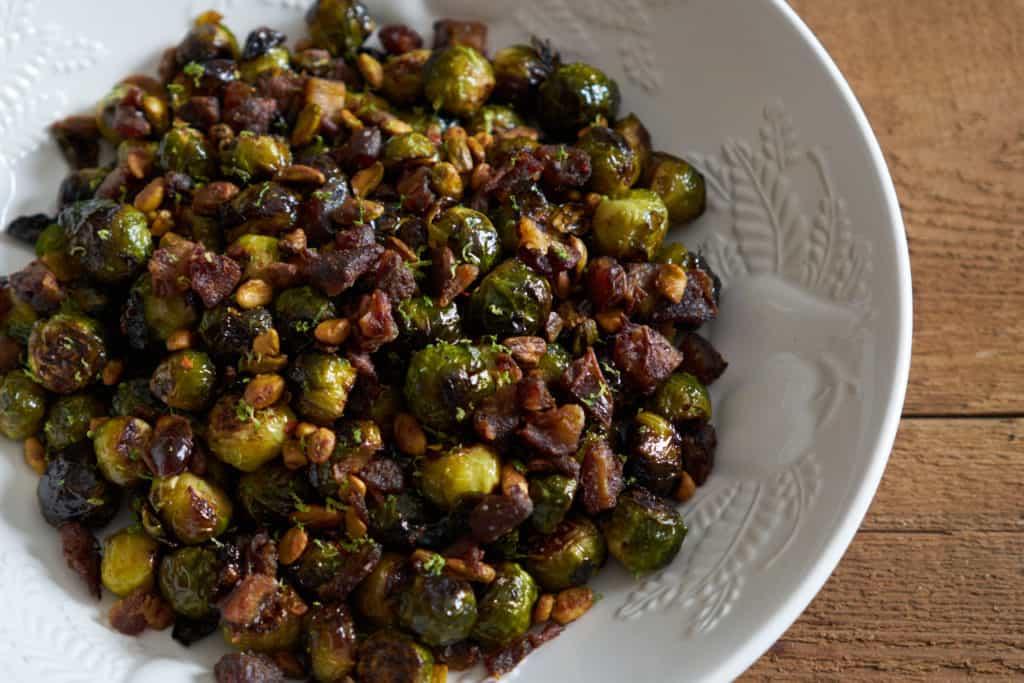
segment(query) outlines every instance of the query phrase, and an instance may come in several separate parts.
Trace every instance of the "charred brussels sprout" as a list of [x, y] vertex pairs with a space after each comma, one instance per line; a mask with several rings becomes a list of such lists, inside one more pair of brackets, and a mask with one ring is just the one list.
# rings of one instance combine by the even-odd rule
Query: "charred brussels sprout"
[[561, 346], [554, 343], [549, 343], [545, 353], [539, 360], [537, 368], [541, 373], [545, 381], [550, 384], [559, 381], [562, 375], [572, 362], [572, 356]]
[[349, 361], [336, 355], [316, 352], [309, 352], [298, 357], [289, 371], [289, 377], [295, 383], [297, 390], [297, 397], [294, 404], [297, 411], [303, 416], [319, 424], [328, 425], [341, 417], [344, 413], [349, 393], [355, 384], [356, 378], [356, 371]]
[[651, 157], [644, 179], [644, 185], [659, 195], [667, 208], [673, 223], [686, 223], [694, 220], [703, 214], [706, 204], [706, 191], [704, 177], [686, 161], [666, 153], [655, 152]]
[[387, 629], [375, 633], [362, 643], [359, 649], [357, 670], [358, 680], [362, 683], [430, 683], [433, 679], [433, 657], [429, 650], [420, 645], [410, 637], [396, 630]]
[[442, 308], [433, 297], [424, 296], [416, 298], [405, 299], [398, 303], [397, 310], [398, 314], [397, 319], [401, 337], [410, 348], [416, 349], [421, 348], [432, 342], [441, 341], [454, 342], [461, 336], [460, 320], [458, 310], [454, 302]]
[[38, 315], [28, 302], [13, 295], [10, 299], [12, 307], [2, 317], [3, 324], [2, 329], [7, 335], [22, 343], [27, 343], [33, 327], [39, 319]]
[[106, 347], [97, 322], [85, 317], [71, 314], [57, 314], [47, 320], [37, 322], [33, 327], [28, 342], [28, 355], [29, 367], [34, 377], [44, 388], [59, 394], [73, 393], [91, 384], [106, 363], [107, 357]]
[[501, 463], [495, 451], [484, 445], [454, 447], [437, 457], [426, 459], [420, 466], [420, 484], [425, 497], [440, 508], [448, 510], [454, 509], [460, 502], [482, 497], [490, 493], [499, 483]]
[[614, 120], [618, 110], [620, 98], [618, 84], [597, 68], [578, 62], [558, 67], [540, 87], [538, 112], [545, 128], [563, 134], [573, 132], [591, 123], [599, 116], [609, 121]]
[[433, 646], [443, 646], [457, 642], [469, 636], [477, 619], [477, 605], [473, 590], [468, 582], [441, 575], [437, 576], [417, 576], [402, 595], [399, 612], [401, 626], [415, 633], [424, 643]]
[[597, 253], [623, 259], [651, 259], [664, 239], [669, 225], [668, 211], [658, 195], [650, 190], [634, 189], [617, 198], [605, 198], [598, 206], [594, 216], [593, 240]]
[[243, 132], [221, 151], [221, 169], [224, 174], [248, 182], [252, 180], [270, 177], [292, 162], [291, 150], [286, 140], [270, 135], [257, 135]]
[[14, 440], [23, 440], [36, 434], [42, 424], [46, 410], [46, 392], [23, 371], [15, 370], [5, 375], [0, 386], [0, 431], [6, 438]]
[[55, 527], [69, 521], [79, 521], [88, 526], [101, 527], [108, 523], [117, 512], [119, 499], [118, 488], [105, 480], [91, 460], [91, 455], [86, 451], [72, 450], [51, 454], [46, 469], [37, 486], [37, 496], [41, 512], [48, 523]]
[[404, 391], [409, 408], [423, 424], [432, 429], [443, 431], [452, 429], [468, 416], [480, 401], [492, 394], [502, 385], [511, 382], [512, 378], [497, 370], [495, 351], [488, 347], [479, 347], [465, 342], [456, 344], [440, 342], [423, 349], [413, 355], [406, 376]]
[[97, 126], [104, 139], [115, 145], [129, 139], [147, 138], [155, 128], [161, 130], [166, 127], [168, 120], [165, 102], [151, 93], [146, 92], [138, 86], [127, 83], [118, 83], [96, 104], [95, 117]]
[[675, 372], [658, 389], [651, 400], [651, 409], [669, 421], [678, 422], [693, 420], [707, 421], [711, 419], [712, 407], [706, 387], [695, 377], [689, 373]]
[[355, 626], [347, 608], [343, 605], [315, 606], [309, 613], [307, 625], [308, 650], [312, 675], [319, 683], [343, 683], [356, 664], [357, 640]]
[[94, 198], [96, 190], [97, 190], [111, 169], [105, 168], [84, 168], [73, 171], [62, 181], [58, 191], [57, 203], [60, 210], [73, 203]]
[[636, 576], [661, 569], [670, 564], [679, 551], [687, 531], [681, 516], [671, 505], [642, 489], [631, 489], [622, 495], [603, 528], [609, 552]]
[[237, 40], [232, 32], [225, 26], [214, 20], [210, 21], [211, 15], [203, 15], [196, 23], [175, 50], [176, 63], [180, 66], [187, 66], [191, 62], [200, 63], [206, 62], [216, 59], [238, 59], [240, 53]]
[[139, 528], [128, 528], [120, 530], [104, 541], [101, 566], [101, 577], [104, 587], [122, 598], [139, 589], [150, 590], [154, 585], [159, 544]]
[[290, 470], [280, 463], [270, 463], [254, 471], [243, 474], [238, 483], [238, 496], [243, 508], [254, 521], [262, 525], [268, 525], [285, 522], [295, 509], [295, 501], [307, 500], [311, 492], [308, 482], [300, 470]]
[[467, 129], [470, 134], [480, 133], [495, 134], [507, 131], [525, 125], [524, 121], [514, 109], [503, 105], [485, 105], [474, 114]]
[[634, 113], [630, 114], [615, 123], [614, 131], [625, 139], [637, 160], [642, 174], [648, 166], [652, 151], [651, 146], [651, 137], [649, 131]]
[[530, 519], [535, 529], [542, 534], [552, 534], [558, 526], [563, 521], [573, 502], [578, 482], [574, 478], [556, 474], [531, 479], [529, 483], [529, 493], [534, 505], [533, 512]]
[[150, 384], [151, 393], [172, 408], [190, 411], [200, 411], [207, 407], [213, 397], [217, 374], [216, 366], [205, 352], [191, 350], [185, 350], [174, 353], [164, 360], [154, 371]]
[[251, 185], [236, 196], [223, 208], [224, 226], [232, 229], [232, 236], [239, 231], [267, 233], [280, 233], [290, 228], [295, 221], [300, 199], [295, 193], [276, 182], [264, 182]]
[[438, 154], [437, 149], [432, 141], [423, 134], [416, 132], [408, 132], [391, 137], [384, 146], [383, 163], [389, 168], [405, 163], [425, 163], [437, 160]]
[[425, 532], [429, 520], [426, 503], [422, 497], [410, 490], [387, 496], [384, 500], [372, 502], [369, 508], [369, 526], [372, 536], [386, 544], [407, 547], [413, 546]]
[[428, 238], [431, 247], [439, 248], [445, 246], [450, 247], [457, 261], [479, 267], [481, 276], [491, 270], [500, 258], [501, 242], [497, 231], [487, 216], [479, 211], [459, 206], [447, 210], [439, 219], [429, 226]]
[[133, 416], [148, 421], [155, 421], [166, 409], [158, 399], [154, 397], [149, 389], [149, 380], [142, 378], [120, 382], [111, 401], [111, 414], [117, 416]]
[[632, 440], [633, 452], [627, 463], [627, 470], [636, 479], [637, 483], [655, 494], [664, 496], [669, 495], [682, 470], [682, 452], [676, 431], [668, 420], [654, 412], [640, 411], [636, 416]]
[[402, 588], [406, 580], [406, 563], [403, 557], [395, 553], [385, 553], [370, 575], [358, 586], [353, 594], [353, 604], [360, 615], [376, 626], [391, 626], [396, 624], [398, 605]]
[[103, 475], [110, 481], [116, 484], [125, 486], [137, 483], [146, 471], [144, 455], [148, 450], [152, 435], [152, 430], [149, 424], [137, 418], [131, 417], [114, 417], [107, 420], [95, 430], [93, 437], [93, 446], [98, 466]]
[[234, 255], [240, 255], [235, 260], [244, 265], [243, 278], [264, 278], [267, 272], [267, 268], [270, 264], [280, 261], [278, 238], [266, 235], [247, 234], [238, 238], [229, 248], [228, 253]]
[[284, 347], [289, 351], [300, 351], [311, 346], [314, 340], [313, 331], [320, 322], [336, 316], [335, 308], [331, 301], [309, 286], [286, 289], [277, 297], [274, 310], [274, 319]]
[[117, 284], [130, 279], [142, 269], [153, 250], [152, 239], [145, 214], [129, 205], [119, 205], [107, 199], [94, 199], [73, 204], [64, 209], [59, 216], [59, 222], [68, 238], [68, 252], [91, 277], [105, 284]]
[[525, 566], [545, 590], [556, 591], [586, 583], [605, 562], [607, 550], [604, 538], [598, 528], [587, 517], [574, 517], [561, 522], [552, 534], [540, 538], [529, 551], [525, 559]]
[[239, 65], [241, 79], [247, 83], [255, 84], [260, 76], [265, 73], [273, 74], [290, 69], [290, 53], [285, 47], [275, 47], [260, 56], [242, 61]]
[[384, 97], [398, 105], [412, 105], [423, 96], [423, 66], [431, 56], [431, 50], [417, 49], [402, 54], [389, 57], [383, 65], [383, 76], [380, 88], [380, 92]]
[[324, 498], [336, 496], [338, 492], [338, 483], [334, 475], [334, 464], [340, 462], [368, 462], [374, 453], [382, 449], [382, 436], [379, 426], [371, 420], [343, 420], [336, 427], [336, 445], [334, 451], [326, 462], [318, 463], [311, 463], [307, 470], [309, 482]]
[[497, 578], [488, 587], [478, 604], [478, 617], [471, 636], [487, 648], [496, 649], [507, 646], [527, 632], [531, 624], [532, 610], [538, 596], [538, 590], [534, 579], [516, 563], [507, 562], [497, 567]]
[[216, 614], [216, 609], [212, 603], [217, 585], [220, 563], [215, 552], [209, 548], [198, 546], [192, 546], [179, 549], [163, 557], [159, 566], [158, 581], [160, 592], [177, 613], [189, 618], [199, 620], [208, 618]]
[[137, 281], [133, 288], [133, 292], [138, 294], [141, 300], [144, 320], [152, 338], [163, 343], [174, 331], [192, 328], [198, 319], [198, 313], [195, 307], [186, 296], [175, 293], [168, 296], [158, 296], [154, 293], [150, 273], [144, 273]]
[[79, 277], [82, 269], [77, 259], [71, 256], [69, 241], [62, 227], [57, 223], [52, 223], [42, 231], [35, 243], [35, 253], [54, 274], [60, 282], [71, 282]]
[[228, 394], [219, 400], [209, 414], [206, 438], [208, 446], [215, 456], [224, 462], [244, 472], [252, 472], [279, 455], [287, 437], [286, 430], [290, 422], [295, 421], [295, 416], [286, 405], [280, 404], [261, 409], [255, 409], [247, 404], [240, 396]]
[[178, 475], [154, 480], [151, 487], [149, 497], [150, 502], [168, 528], [182, 542], [189, 545], [196, 545], [222, 534], [229, 524], [232, 512], [232, 504], [227, 495], [217, 486], [189, 472]]
[[500, 337], [536, 334], [546, 321], [551, 310], [552, 294], [547, 280], [518, 259], [508, 259], [486, 275], [472, 295], [470, 301], [470, 313], [485, 333]]
[[625, 138], [611, 129], [603, 126], [590, 126], [577, 142], [576, 146], [589, 154], [592, 170], [589, 187], [594, 191], [605, 195], [618, 196], [623, 194], [638, 180], [641, 170], [640, 162]]
[[468, 117], [474, 114], [487, 100], [495, 86], [495, 78], [491, 65], [484, 56], [472, 47], [461, 45], [452, 45], [435, 51], [423, 68], [424, 90], [427, 101], [436, 109], [451, 115]]
[[552, 60], [549, 55], [541, 55], [534, 47], [527, 45], [513, 45], [499, 50], [494, 54], [493, 69], [496, 83], [494, 94], [496, 99], [519, 105], [528, 105], [532, 103], [537, 89], [550, 74], [552, 70]]
[[298, 588], [308, 594], [314, 594], [324, 599], [335, 599], [340, 596], [347, 596], [359, 581], [367, 575], [379, 560], [381, 553], [380, 545], [365, 535], [357, 542], [324, 541], [316, 538], [306, 549], [293, 569], [292, 575]]
[[234, 358], [250, 352], [254, 338], [274, 327], [271, 313], [266, 308], [257, 308], [241, 310], [225, 304], [217, 308], [205, 311], [198, 329], [201, 340], [209, 351], [219, 358]]
[[239, 650], [261, 652], [274, 652], [293, 649], [301, 639], [302, 615], [308, 609], [294, 589], [287, 585], [277, 584], [273, 593], [264, 599], [253, 621], [245, 625], [225, 623], [222, 632], [227, 643]]
[[[90, 421], [105, 414], [106, 408], [101, 400], [89, 393], [61, 397], [51, 405], [47, 413], [43, 429], [48, 447], [55, 450], [61, 450], [85, 440], [88, 434]], [[0, 398], [0, 414], [6, 415], [8, 411], [4, 408], [2, 398]]]
[[182, 173], [191, 177], [195, 180], [204, 181], [210, 178], [214, 169], [213, 157], [205, 137], [200, 131], [189, 127], [182, 126], [173, 128], [165, 134], [160, 143], [157, 155], [158, 164], [165, 171]]
[[679, 265], [685, 267], [688, 259], [688, 250], [684, 244], [677, 242], [665, 242], [659, 247], [654, 260], [659, 263], [672, 264]]
[[330, 51], [333, 56], [354, 57], [357, 50], [365, 41], [375, 28], [375, 24], [362, 3], [352, 0], [317, 0], [307, 12], [306, 20], [313, 46]]

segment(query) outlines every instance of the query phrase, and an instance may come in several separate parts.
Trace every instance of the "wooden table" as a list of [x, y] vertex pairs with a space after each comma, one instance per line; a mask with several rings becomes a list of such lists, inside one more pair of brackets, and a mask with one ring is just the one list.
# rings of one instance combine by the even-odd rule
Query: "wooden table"
[[847, 76], [878, 136], [894, 178], [909, 237], [914, 289], [914, 346], [910, 384], [896, 446], [880, 488], [858, 535], [828, 583], [795, 625], [747, 674], [745, 680], [958, 680], [971, 677], [1024, 680], [1024, 0], [790, 0]]

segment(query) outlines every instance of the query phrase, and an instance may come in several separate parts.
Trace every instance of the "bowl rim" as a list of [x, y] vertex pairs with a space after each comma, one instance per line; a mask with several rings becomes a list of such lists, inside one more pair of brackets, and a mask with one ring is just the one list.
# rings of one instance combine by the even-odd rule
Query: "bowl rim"
[[910, 371], [913, 319], [912, 282], [906, 231], [892, 177], [876, 136], [858, 99], [825, 47], [786, 0], [770, 0], [790, 26], [811, 48], [837, 87], [844, 103], [850, 112], [866, 145], [876, 176], [896, 248], [897, 310], [898, 321], [893, 381], [888, 392], [886, 412], [870, 450], [870, 460], [865, 474], [853, 492], [850, 503], [840, 515], [834, 531], [829, 537], [817, 558], [803, 570], [798, 590], [787, 596], [771, 617], [757, 626], [750, 638], [709, 677], [713, 680], [733, 680], [752, 666], [796, 621], [828, 580], [855, 536], [875, 495], [892, 450], [902, 413]]

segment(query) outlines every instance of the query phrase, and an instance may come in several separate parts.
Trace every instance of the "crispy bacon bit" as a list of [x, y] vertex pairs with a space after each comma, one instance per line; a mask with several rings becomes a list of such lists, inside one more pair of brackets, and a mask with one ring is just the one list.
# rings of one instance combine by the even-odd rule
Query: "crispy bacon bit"
[[631, 386], [643, 394], [651, 394], [683, 362], [683, 356], [665, 337], [655, 330], [645, 325], [629, 325], [616, 336], [613, 351], [614, 362]]
[[63, 554], [70, 568], [78, 574], [85, 582], [91, 594], [99, 600], [101, 596], [100, 567], [100, 550], [98, 542], [90, 530], [79, 521], [71, 521], [62, 525], [59, 530], [62, 546]]
[[523, 150], [508, 160], [498, 168], [493, 170], [491, 177], [482, 189], [484, 193], [492, 196], [501, 201], [507, 200], [510, 196], [523, 192], [527, 192], [540, 178], [544, 169], [544, 164], [529, 152]]
[[693, 375], [704, 385], [708, 385], [712, 383], [722, 375], [728, 365], [721, 355], [708, 340], [696, 333], [690, 332], [683, 335], [679, 348], [683, 355], [683, 360], [680, 369]]
[[405, 170], [400, 177], [396, 185], [396, 189], [403, 198], [402, 208], [410, 212], [421, 215], [428, 210], [437, 198], [431, 187], [431, 170], [423, 165], [415, 168]]
[[382, 549], [379, 544], [371, 542], [361, 544], [351, 551], [343, 549], [340, 551], [342, 556], [339, 566], [330, 580], [318, 589], [318, 596], [325, 601], [342, 601], [368, 576], [372, 573], [382, 557]]
[[470, 513], [469, 522], [473, 537], [482, 544], [491, 543], [518, 526], [528, 518], [533, 510], [533, 502], [523, 489], [516, 487], [509, 490], [509, 495], [487, 495], [478, 503]]
[[556, 403], [546, 384], [542, 375], [537, 371], [533, 371], [517, 385], [517, 398], [520, 406], [524, 411], [537, 412], [547, 410], [555, 407]]
[[392, 316], [390, 299], [386, 293], [379, 289], [370, 294], [362, 297], [356, 315], [354, 328], [355, 334], [355, 341], [361, 351], [374, 352], [398, 337], [398, 328]]
[[65, 296], [53, 272], [41, 260], [34, 260], [23, 269], [9, 276], [9, 282], [11, 289], [18, 298], [29, 303], [33, 310], [44, 315], [53, 312], [60, 304], [64, 300]]
[[233, 81], [224, 89], [223, 104], [223, 120], [237, 133], [248, 131], [258, 134], [264, 134], [269, 131], [270, 125], [278, 111], [276, 100], [256, 96], [254, 88], [241, 81]]
[[159, 297], [168, 297], [183, 293], [190, 288], [189, 272], [191, 259], [198, 247], [195, 243], [180, 237], [168, 235], [161, 242], [161, 247], [154, 252], [147, 265], [151, 278], [154, 294]]
[[718, 309], [714, 294], [714, 282], [712, 277], [702, 270], [693, 268], [686, 271], [687, 277], [686, 287], [680, 302], [675, 304], [665, 300], [657, 305], [651, 319], [657, 322], [674, 322], [695, 328], [717, 317]]
[[576, 404], [568, 404], [555, 409], [532, 413], [525, 415], [526, 424], [519, 432], [520, 437], [531, 447], [549, 457], [566, 456], [575, 453], [585, 421], [584, 411]]
[[681, 442], [685, 470], [698, 486], [703, 485], [709, 476], [713, 466], [717, 444], [717, 438], [715, 429], [711, 424], [703, 423], [690, 432], [682, 435]]
[[589, 445], [584, 457], [580, 474], [580, 494], [583, 505], [588, 514], [593, 516], [616, 505], [618, 497], [624, 488], [623, 463], [604, 440], [596, 440]]
[[242, 271], [239, 265], [229, 257], [198, 247], [193, 253], [189, 263], [189, 276], [192, 290], [200, 296], [206, 308], [214, 308], [227, 299], [241, 279]]
[[589, 154], [585, 151], [576, 147], [565, 145], [542, 145], [533, 153], [543, 165], [543, 181], [546, 188], [554, 192], [559, 192], [581, 187], [587, 183], [591, 174], [591, 162]]
[[111, 626], [119, 632], [125, 635], [133, 636], [141, 634], [147, 628], [147, 621], [143, 609], [146, 593], [142, 591], [137, 591], [117, 601], [112, 605], [108, 615]]
[[422, 37], [413, 29], [405, 25], [395, 25], [393, 24], [382, 27], [379, 32], [379, 38], [385, 50], [392, 54], [399, 55], [422, 47], [423, 43]]
[[583, 356], [572, 363], [562, 375], [561, 382], [566, 391], [580, 402], [588, 414], [607, 428], [611, 425], [613, 410], [613, 399], [611, 391], [603, 375], [596, 355], [591, 346]]
[[219, 99], [211, 96], [194, 96], [189, 98], [177, 113], [180, 118], [199, 130], [205, 131], [221, 121], [221, 108]]
[[263, 654], [231, 653], [223, 655], [214, 668], [214, 673], [217, 683], [283, 683], [285, 679], [282, 671], [271, 657]]
[[400, 493], [405, 487], [405, 478], [402, 468], [394, 459], [386, 457], [377, 457], [360, 470], [359, 477], [371, 491], [381, 496]]
[[380, 156], [382, 152], [383, 142], [381, 130], [376, 127], [365, 127], [353, 132], [344, 146], [338, 150], [337, 159], [341, 165], [352, 171], [356, 171], [371, 166]]
[[307, 251], [303, 256], [300, 271], [307, 275], [311, 283], [329, 296], [336, 296], [352, 287], [358, 279], [371, 270], [378, 260], [383, 250], [379, 245], [373, 244], [346, 250], [342, 249], [318, 252]]
[[477, 21], [466, 21], [450, 19], [445, 19], [434, 22], [434, 48], [438, 49], [453, 45], [462, 45], [471, 47], [482, 53], [486, 52], [487, 25]]
[[500, 388], [493, 394], [483, 400], [473, 415], [473, 427], [477, 434], [486, 441], [492, 442], [499, 441], [509, 436], [519, 426], [521, 418], [517, 403], [517, 385], [509, 384]]
[[406, 264], [405, 260], [397, 250], [387, 249], [381, 255], [373, 271], [375, 275], [374, 281], [377, 288], [385, 293], [392, 301], [399, 302], [414, 296], [418, 291], [414, 273]]

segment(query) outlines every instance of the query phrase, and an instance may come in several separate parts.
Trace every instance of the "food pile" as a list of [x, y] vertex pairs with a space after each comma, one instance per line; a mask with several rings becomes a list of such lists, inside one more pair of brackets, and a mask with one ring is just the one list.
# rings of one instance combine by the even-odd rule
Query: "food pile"
[[[409, 26], [385, 26], [366, 44], [376, 27], [363, 4], [350, 0], [318, 0], [308, 13], [309, 38], [288, 49], [285, 35], [264, 26], [239, 43], [217, 13], [205, 13], [162, 61], [159, 77], [132, 76], [116, 84], [91, 116], [72, 116], [51, 128], [74, 171], [59, 185], [57, 214], [19, 217], [8, 232], [35, 247], [36, 260], [0, 282], [0, 433], [23, 442], [26, 461], [38, 474], [39, 510], [61, 537], [65, 558], [98, 598], [104, 588], [117, 596], [108, 620], [122, 634], [167, 628], [186, 646], [217, 631], [236, 650], [215, 668], [219, 681], [435, 681], [480, 662], [499, 676], [588, 610], [597, 598], [586, 584], [610, 557], [637, 576], [668, 566], [687, 532], [677, 508], [711, 472], [716, 440], [707, 388], [727, 365], [697, 328], [717, 315], [718, 280], [701, 256], [664, 240], [668, 229], [702, 215], [704, 180], [686, 161], [653, 149], [648, 132], [635, 115], [620, 116], [618, 85], [593, 65], [566, 62], [541, 41], [488, 52], [484, 24], [446, 19], [435, 24], [432, 49]], [[132, 514], [124, 527], [95, 536], [121, 509]]]

